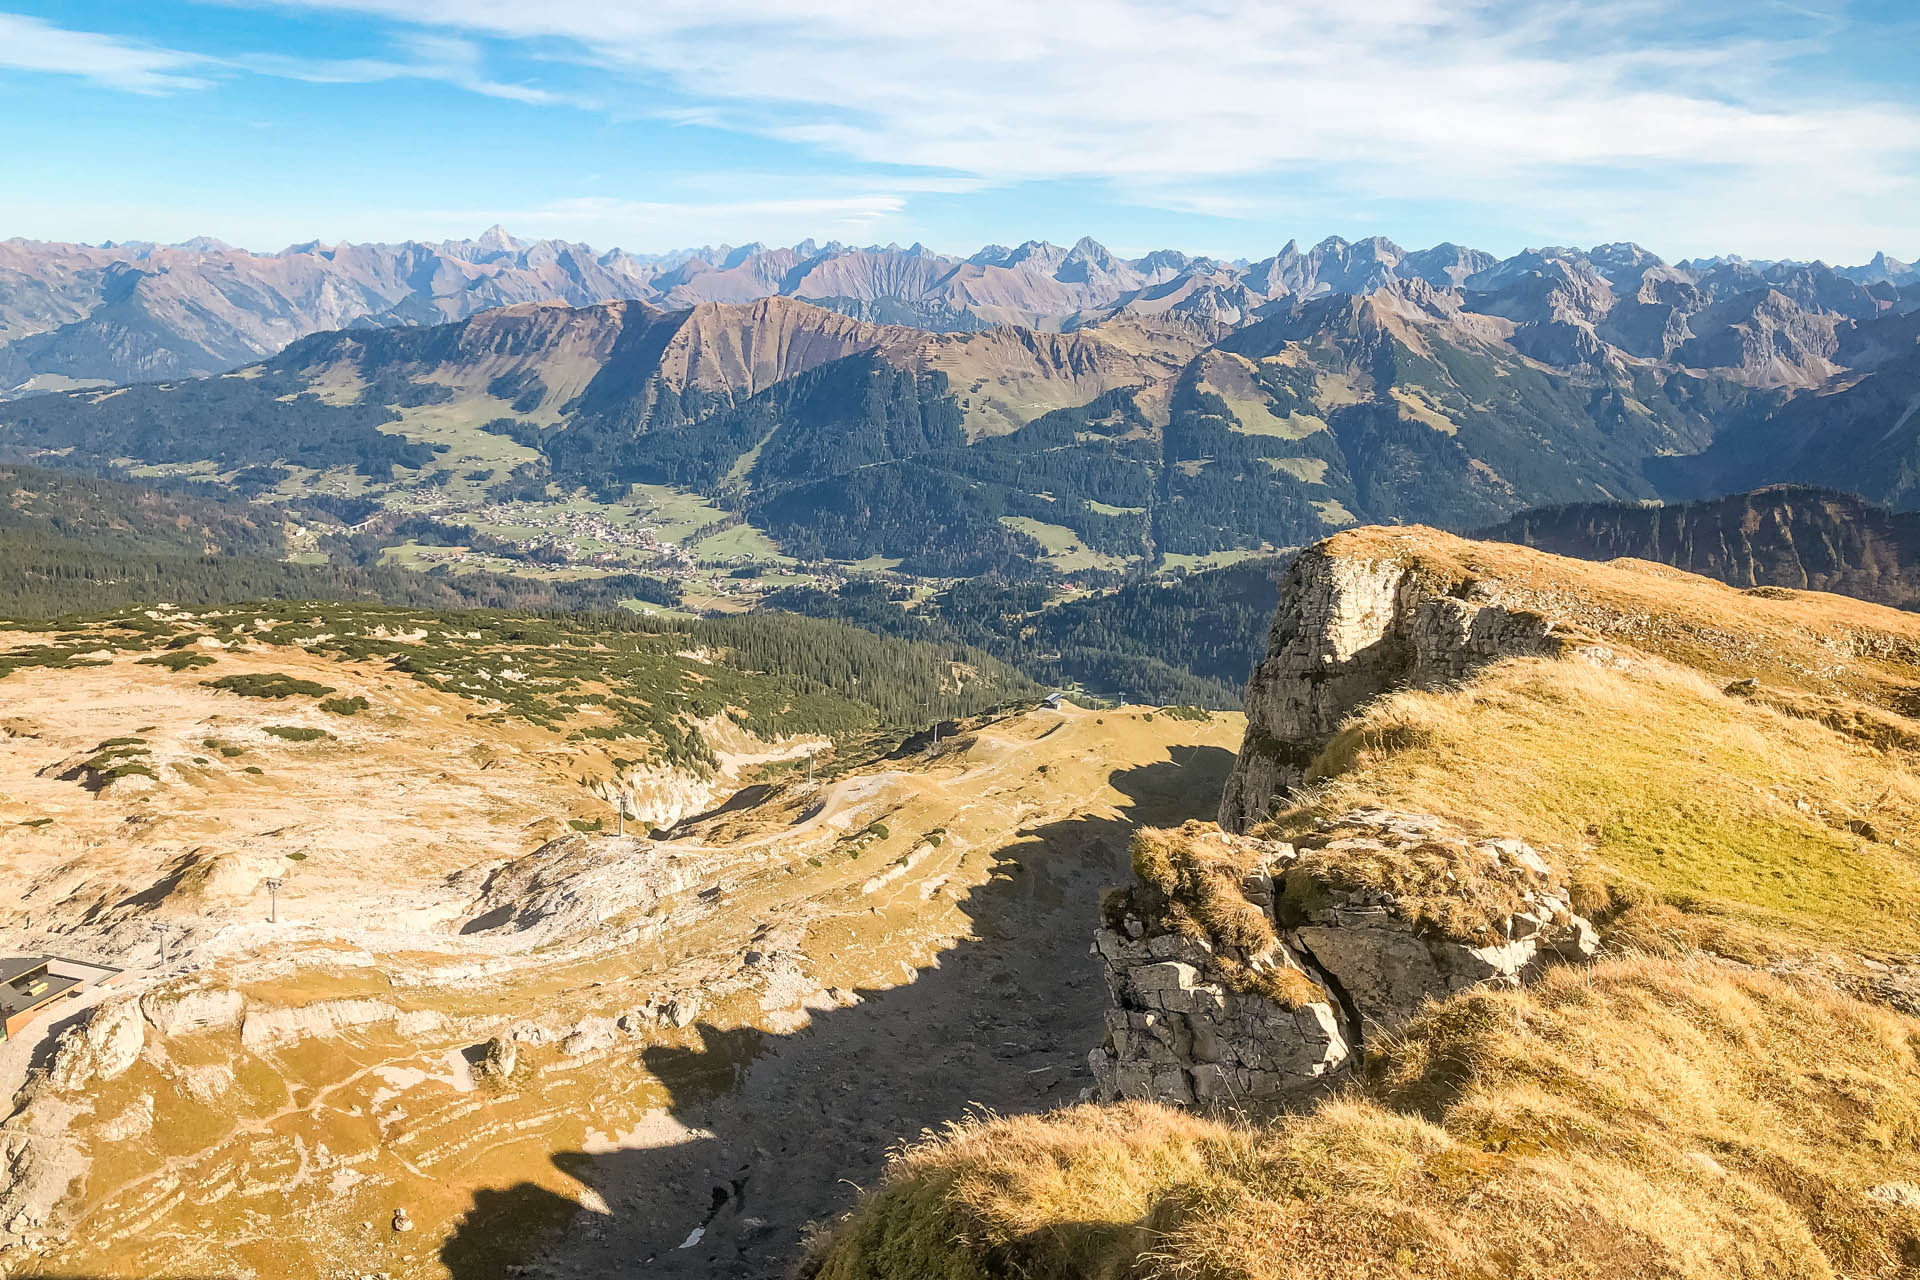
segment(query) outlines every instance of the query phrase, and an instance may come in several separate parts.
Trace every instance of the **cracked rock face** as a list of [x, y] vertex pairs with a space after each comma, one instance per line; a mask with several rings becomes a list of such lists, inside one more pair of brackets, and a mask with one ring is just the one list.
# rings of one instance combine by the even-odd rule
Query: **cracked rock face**
[[1412, 564], [1396, 558], [1363, 559], [1312, 548], [1298, 555], [1281, 586], [1281, 601], [1268, 637], [1267, 654], [1251, 676], [1246, 697], [1247, 735], [1223, 796], [1219, 821], [1228, 831], [1243, 831], [1274, 808], [1275, 797], [1301, 784], [1306, 767], [1356, 705], [1397, 686], [1442, 684], [1504, 657], [1561, 654], [1566, 644], [1550, 619], [1478, 596], [1472, 586], [1448, 588], [1424, 578]]
[[[1436, 817], [1363, 808], [1341, 816], [1316, 835], [1278, 848], [1276, 876], [1286, 876], [1287, 893], [1280, 910], [1289, 940], [1343, 997], [1365, 1033], [1402, 1028], [1423, 1002], [1482, 984], [1517, 986], [1554, 959], [1585, 961], [1597, 954], [1598, 936], [1590, 923], [1573, 912], [1566, 889], [1557, 883], [1547, 862], [1522, 840], [1470, 838]], [[1448, 911], [1446, 928], [1434, 924], [1419, 899], [1433, 891], [1429, 886], [1386, 887], [1352, 882], [1342, 865], [1409, 865], [1416, 861], [1443, 860], [1447, 884], [1455, 889], [1476, 936], [1460, 937], [1461, 916]]]
[[[1350, 1068], [1366, 1036], [1401, 1029], [1425, 1001], [1483, 984], [1520, 985], [1553, 961], [1591, 959], [1599, 943], [1591, 924], [1576, 915], [1547, 862], [1521, 840], [1471, 838], [1435, 816], [1366, 809], [1348, 813], [1294, 843], [1220, 834], [1259, 868], [1240, 884], [1246, 902], [1263, 913], [1277, 941], [1267, 954], [1249, 958], [1194, 932], [1193, 917], [1174, 904], [1159, 917], [1130, 911], [1113, 926], [1097, 930], [1094, 944], [1113, 998], [1104, 1042], [1088, 1056], [1102, 1099], [1141, 1098], [1185, 1105], [1299, 1103], [1324, 1090]], [[1286, 1004], [1272, 997], [1275, 985], [1245, 975], [1290, 970], [1302, 980], [1286, 988], [1321, 996]]]
[[[1281, 1099], [1327, 1085], [1347, 1066], [1354, 1050], [1343, 1015], [1330, 998], [1291, 1009], [1258, 993], [1242, 991], [1207, 975], [1213, 949], [1203, 941], [1165, 932], [1150, 933], [1137, 917], [1128, 922], [1127, 935], [1108, 928], [1097, 931], [1094, 952], [1101, 958], [1115, 1007], [1106, 1012], [1106, 1042], [1088, 1055], [1099, 1093], [1104, 1099], [1135, 1098], [1182, 1104], [1226, 1104]], [[1281, 962], [1300, 968], [1298, 959], [1283, 949]]]
[[145, 1043], [145, 1026], [138, 1003], [131, 999], [119, 999], [96, 1006], [86, 1021], [63, 1032], [58, 1040], [47, 1076], [54, 1087], [75, 1092], [95, 1080], [109, 1080], [127, 1071], [139, 1058]]

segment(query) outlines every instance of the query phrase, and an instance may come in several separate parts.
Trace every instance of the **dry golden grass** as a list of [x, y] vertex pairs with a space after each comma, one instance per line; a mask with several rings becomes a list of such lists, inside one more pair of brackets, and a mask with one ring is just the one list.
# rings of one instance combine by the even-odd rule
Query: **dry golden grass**
[[1626, 558], [1605, 562], [1580, 561], [1510, 544], [1473, 541], [1421, 526], [1372, 526], [1339, 532], [1315, 547], [1333, 557], [1405, 562], [1442, 590], [1465, 590], [1478, 581], [1496, 585], [1501, 598], [1535, 602], [1543, 613], [1576, 623], [1645, 652], [1663, 654], [1707, 671], [1767, 677], [1769, 670], [1783, 677], [1772, 682], [1836, 692], [1911, 694], [1920, 672], [1920, 615], [1830, 593], [1776, 589], [1744, 590], [1664, 565]]
[[1264, 851], [1258, 843], [1226, 836], [1215, 823], [1190, 821], [1177, 830], [1140, 828], [1131, 842], [1131, 858], [1137, 884], [1107, 901], [1109, 917], [1131, 910], [1144, 918], [1166, 922], [1176, 932], [1207, 944], [1214, 950], [1210, 966], [1221, 980], [1238, 990], [1254, 992], [1291, 1009], [1326, 999], [1326, 992], [1298, 969], [1261, 963], [1273, 953], [1278, 941], [1269, 915], [1247, 898], [1243, 882], [1266, 869]]
[[1872, 738], [1769, 697], [1731, 694], [1698, 673], [1646, 659], [1627, 672], [1574, 661], [1530, 659], [1504, 663], [1453, 689], [1392, 693], [1358, 712], [1316, 760], [1303, 802], [1276, 818], [1275, 831], [1311, 831], [1313, 821], [1365, 803], [1446, 815], [1485, 832], [1523, 837], [1570, 871], [1578, 907], [1604, 915], [1626, 911], [1651, 942], [1680, 926], [1726, 953], [1754, 959], [1784, 947], [1920, 952], [1920, 790], [1912, 754], [1887, 736]]
[[[1920, 1022], [1826, 988], [1701, 955], [1748, 961], [1920, 948], [1920, 617], [1815, 592], [1744, 592], [1639, 561], [1593, 565], [1419, 530], [1364, 529], [1328, 540], [1332, 555], [1404, 559], [1436, 589], [1540, 611], [1580, 648], [1612, 650], [1626, 665], [1538, 658], [1501, 662], [1453, 688], [1393, 693], [1359, 709], [1309, 769], [1311, 784], [1262, 833], [1306, 848], [1301, 887], [1332, 881], [1388, 889], [1420, 910], [1426, 927], [1468, 937], [1515, 886], [1462, 876], [1442, 849], [1381, 860], [1342, 847], [1326, 821], [1366, 804], [1441, 815], [1477, 834], [1525, 838], [1567, 879], [1577, 908], [1602, 920], [1617, 957], [1588, 968], [1559, 968], [1530, 989], [1470, 991], [1429, 1007], [1396, 1039], [1372, 1042], [1356, 1085], [1311, 1114], [1255, 1127], [1137, 1104], [967, 1125], [900, 1154], [888, 1181], [815, 1248], [808, 1266], [824, 1280], [999, 1276], [1238, 1280], [1424, 1276], [1442, 1280], [1512, 1277], [1920, 1277], [1920, 1212], [1889, 1187], [1920, 1184]], [[1138, 877], [1209, 939], [1247, 935], [1238, 884], [1247, 869], [1201, 830], [1145, 836], [1134, 852]]]
[[1250, 834], [1257, 838], [1289, 839], [1299, 848], [1300, 856], [1286, 871], [1277, 908], [1282, 924], [1299, 925], [1326, 899], [1328, 889], [1374, 891], [1392, 896], [1399, 910], [1417, 929], [1472, 945], [1486, 945], [1505, 940], [1499, 924], [1527, 905], [1532, 893], [1557, 886], [1554, 877], [1507, 860], [1496, 864], [1458, 839], [1459, 832], [1435, 829], [1433, 837], [1405, 847], [1381, 845], [1375, 830], [1331, 816], [1309, 825], [1299, 820], [1316, 810], [1304, 806], [1282, 815], [1288, 820], [1260, 823]]
[[1211, 1280], [1305, 1280], [1326, 1276], [1543, 1277], [1909, 1276], [1920, 1272], [1920, 1213], [1869, 1196], [1871, 1188], [1920, 1179], [1920, 1023], [1819, 989], [1704, 962], [1677, 964], [1644, 958], [1558, 972], [1531, 990], [1471, 992], [1427, 1011], [1376, 1062], [1362, 1086], [1309, 1116], [1262, 1126], [1236, 1125], [1140, 1104], [965, 1125], [901, 1154], [886, 1183], [816, 1247], [810, 1266], [821, 1280], [899, 1280], [904, 1277], [1207, 1277]]

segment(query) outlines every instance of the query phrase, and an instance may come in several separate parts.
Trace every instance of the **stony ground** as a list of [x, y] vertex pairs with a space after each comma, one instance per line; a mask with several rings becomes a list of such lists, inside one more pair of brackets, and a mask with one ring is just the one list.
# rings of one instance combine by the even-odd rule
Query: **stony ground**
[[[1130, 824], [1174, 822], [1209, 812], [1244, 724], [1237, 715], [1187, 722], [1142, 709], [1087, 712], [1035, 712], [814, 787], [798, 779], [759, 789], [658, 841], [574, 835], [500, 863], [460, 886], [469, 915], [430, 922], [377, 912], [226, 932], [226, 941], [139, 977], [150, 1009], [137, 1062], [67, 1093], [43, 1088], [8, 1127], [59, 1134], [92, 1163], [55, 1232], [31, 1249], [0, 1253], [0, 1273], [69, 1276], [481, 1277], [640, 1274], [776, 1276], [789, 1265], [806, 1222], [835, 1214], [880, 1171], [888, 1147], [981, 1106], [1015, 1113], [1078, 1097], [1106, 998], [1086, 949], [1099, 888], [1122, 879]], [[227, 1010], [192, 1028], [172, 1001], [190, 992]]]

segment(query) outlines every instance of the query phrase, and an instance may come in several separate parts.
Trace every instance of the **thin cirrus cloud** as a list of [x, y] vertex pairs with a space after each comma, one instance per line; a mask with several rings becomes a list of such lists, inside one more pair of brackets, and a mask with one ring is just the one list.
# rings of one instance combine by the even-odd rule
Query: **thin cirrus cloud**
[[[345, 57], [269, 52], [214, 59], [0, 15], [0, 64], [67, 72], [142, 93], [181, 91], [244, 72], [330, 84], [418, 78], [537, 107], [570, 107], [775, 141], [820, 170], [867, 174], [891, 192], [1004, 193], [1066, 182], [1126, 205], [1218, 219], [1325, 218], [1407, 206], [1454, 211], [1472, 225], [1521, 225], [1574, 236], [1634, 235], [1688, 251], [1849, 252], [1912, 235], [1904, 211], [1920, 203], [1920, 90], [1903, 79], [1874, 83], [1851, 73], [1852, 55], [1875, 37], [1839, 11], [1746, 0], [1058, 0], [1039, 8], [1024, 0], [661, 0], [617, 6], [586, 0], [214, 0], [287, 14], [362, 18], [394, 56]], [[721, 193], [729, 207], [752, 203], [752, 188]], [[535, 83], [493, 72], [500, 66], [530, 74]]]
[[213, 82], [204, 75], [210, 60], [194, 55], [105, 34], [69, 30], [29, 16], [0, 13], [0, 67], [31, 72], [46, 72], [78, 76], [104, 87], [142, 94], [159, 94], [208, 88]]
[[580, 97], [540, 87], [500, 80], [487, 74], [482, 51], [469, 40], [449, 36], [413, 33], [395, 42], [402, 57], [325, 59], [272, 53], [250, 54], [229, 60], [232, 67], [256, 73], [318, 84], [353, 84], [405, 79], [437, 80], [476, 94], [534, 105], [592, 105]]
[[[1390, 200], [1417, 186], [1435, 200], [1486, 201], [1497, 183], [1499, 199], [1567, 207], [1566, 223], [1606, 222], [1630, 208], [1654, 221], [1650, 233], [1720, 215], [1713, 205], [1733, 195], [1780, 209], [1773, 230], [1789, 237], [1851, 200], [1912, 202], [1920, 190], [1920, 106], [1912, 87], [1846, 85], [1801, 74], [1831, 52], [1845, 22], [1815, 9], [1702, 0], [1062, 0], [1038, 10], [1026, 0], [978, 0], [969, 6], [876, 0], [663, 0], [627, 7], [575, 0], [283, 0], [282, 8], [349, 11], [411, 26], [532, 47], [603, 73], [645, 75], [677, 86], [681, 116], [868, 164], [917, 167], [1005, 184], [1070, 178], [1105, 181], [1132, 198], [1180, 208], [1246, 206], [1235, 184], [1311, 171], [1338, 200]], [[1636, 183], [1668, 194], [1651, 210]]]
[[478, 94], [538, 105], [592, 105], [577, 96], [491, 78], [485, 72], [481, 51], [470, 40], [423, 33], [406, 33], [394, 42], [400, 57], [326, 59], [269, 52], [216, 56], [154, 45], [110, 34], [65, 28], [31, 16], [0, 13], [0, 68], [78, 77], [107, 88], [151, 96], [212, 89], [225, 77], [244, 72], [321, 84], [351, 84], [403, 79], [435, 80]]

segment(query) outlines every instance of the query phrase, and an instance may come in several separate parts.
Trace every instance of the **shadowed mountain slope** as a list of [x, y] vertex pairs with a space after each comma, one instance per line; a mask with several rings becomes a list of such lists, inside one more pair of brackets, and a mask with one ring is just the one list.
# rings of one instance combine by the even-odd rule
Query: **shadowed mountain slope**
[[1903, 608], [1920, 607], [1920, 514], [1897, 514], [1850, 494], [1802, 486], [1781, 485], [1718, 499], [1668, 505], [1584, 504], [1530, 511], [1480, 533], [1484, 539], [1518, 543], [1556, 554], [1598, 560], [1628, 557], [1659, 562], [1738, 586], [1768, 586], [1836, 592]]

